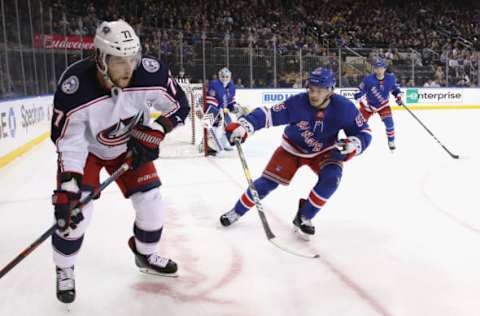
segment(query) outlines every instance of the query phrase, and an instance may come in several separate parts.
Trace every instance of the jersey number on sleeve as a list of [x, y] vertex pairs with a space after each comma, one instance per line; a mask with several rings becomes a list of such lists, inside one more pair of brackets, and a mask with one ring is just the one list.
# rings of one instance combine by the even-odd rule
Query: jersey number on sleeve
[[58, 128], [62, 119], [64, 115], [64, 113], [63, 112], [59, 110], [54, 108], [54, 111], [57, 116], [54, 121], [54, 126]]

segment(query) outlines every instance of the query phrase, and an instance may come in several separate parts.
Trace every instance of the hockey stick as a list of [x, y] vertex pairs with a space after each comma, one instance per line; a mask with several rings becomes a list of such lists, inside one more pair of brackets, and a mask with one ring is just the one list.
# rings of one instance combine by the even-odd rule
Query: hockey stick
[[[28, 247], [24, 250], [18, 255], [9, 263], [5, 267], [0, 270], [0, 279], [19, 263], [32, 252], [44, 241], [57, 229], [57, 224], [54, 224], [36, 240]], [[125, 163], [103, 182], [100, 185], [98, 189], [86, 196], [78, 202], [78, 204], [71, 208], [81, 207], [85, 205], [91, 201], [110, 184], [117, 179], [131, 167], [127, 164], [129, 163]]]
[[403, 106], [418, 122], [437, 142], [451, 157], [455, 159], [459, 159], [459, 155], [452, 153], [446, 146], [442, 144], [439, 140], [425, 125], [405, 104], [403, 104]]
[[280, 249], [293, 255], [308, 258], [319, 258], [319, 254], [313, 254], [315, 255], [301, 253], [295, 250], [290, 249], [278, 243], [275, 236], [270, 227], [268, 222], [260, 200], [259, 196], [252, 179], [249, 167], [248, 167], [245, 156], [240, 141], [236, 140], [235, 143], [237, 149], [243, 169], [244, 173], [248, 183], [249, 189], [252, 194], [255, 204], [257, 210], [265, 233], [268, 240], [273, 244]]

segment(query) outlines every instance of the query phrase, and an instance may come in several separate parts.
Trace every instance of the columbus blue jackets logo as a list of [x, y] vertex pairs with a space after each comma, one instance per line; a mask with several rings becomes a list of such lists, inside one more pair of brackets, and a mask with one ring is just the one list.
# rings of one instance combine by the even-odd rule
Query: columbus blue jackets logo
[[147, 72], [153, 73], [158, 71], [160, 67], [160, 65], [158, 61], [154, 59], [148, 58], [143, 58], [142, 60], [142, 64], [144, 68]]
[[102, 131], [97, 134], [96, 138], [98, 142], [106, 146], [116, 146], [127, 143], [130, 137], [130, 133], [133, 127], [139, 123], [143, 117], [143, 113], [139, 112], [135, 116], [125, 119], [121, 120], [117, 123]]
[[73, 75], [74, 76], [71, 76], [64, 81], [61, 86], [61, 90], [66, 94], [72, 94], [76, 92], [78, 90], [79, 86], [79, 80], [77, 76]]

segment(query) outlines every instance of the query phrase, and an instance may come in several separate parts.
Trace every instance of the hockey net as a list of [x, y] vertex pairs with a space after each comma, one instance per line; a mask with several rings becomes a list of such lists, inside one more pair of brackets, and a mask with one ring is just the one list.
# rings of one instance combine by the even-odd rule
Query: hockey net
[[206, 132], [201, 123], [201, 117], [203, 116], [205, 103], [205, 93], [203, 83], [197, 83], [179, 82], [186, 95], [190, 105], [190, 112], [183, 126], [178, 126], [170, 133], [166, 136], [160, 147], [160, 158], [168, 159], [169, 158], [192, 158], [205, 156], [204, 143], [204, 138], [206, 138]]

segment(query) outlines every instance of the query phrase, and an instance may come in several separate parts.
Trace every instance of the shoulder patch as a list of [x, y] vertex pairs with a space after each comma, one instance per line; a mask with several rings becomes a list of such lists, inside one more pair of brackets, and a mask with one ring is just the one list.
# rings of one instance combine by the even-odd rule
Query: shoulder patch
[[153, 73], [158, 71], [160, 69], [160, 65], [158, 61], [154, 59], [150, 58], [143, 58], [142, 60], [142, 64], [144, 68], [147, 72]]
[[209, 96], [215, 97], [216, 94], [214, 89], [212, 89], [208, 92]]
[[73, 75], [72, 75], [63, 82], [61, 86], [61, 90], [66, 94], [71, 94], [75, 93], [78, 89], [79, 87], [79, 80], [77, 76]]

